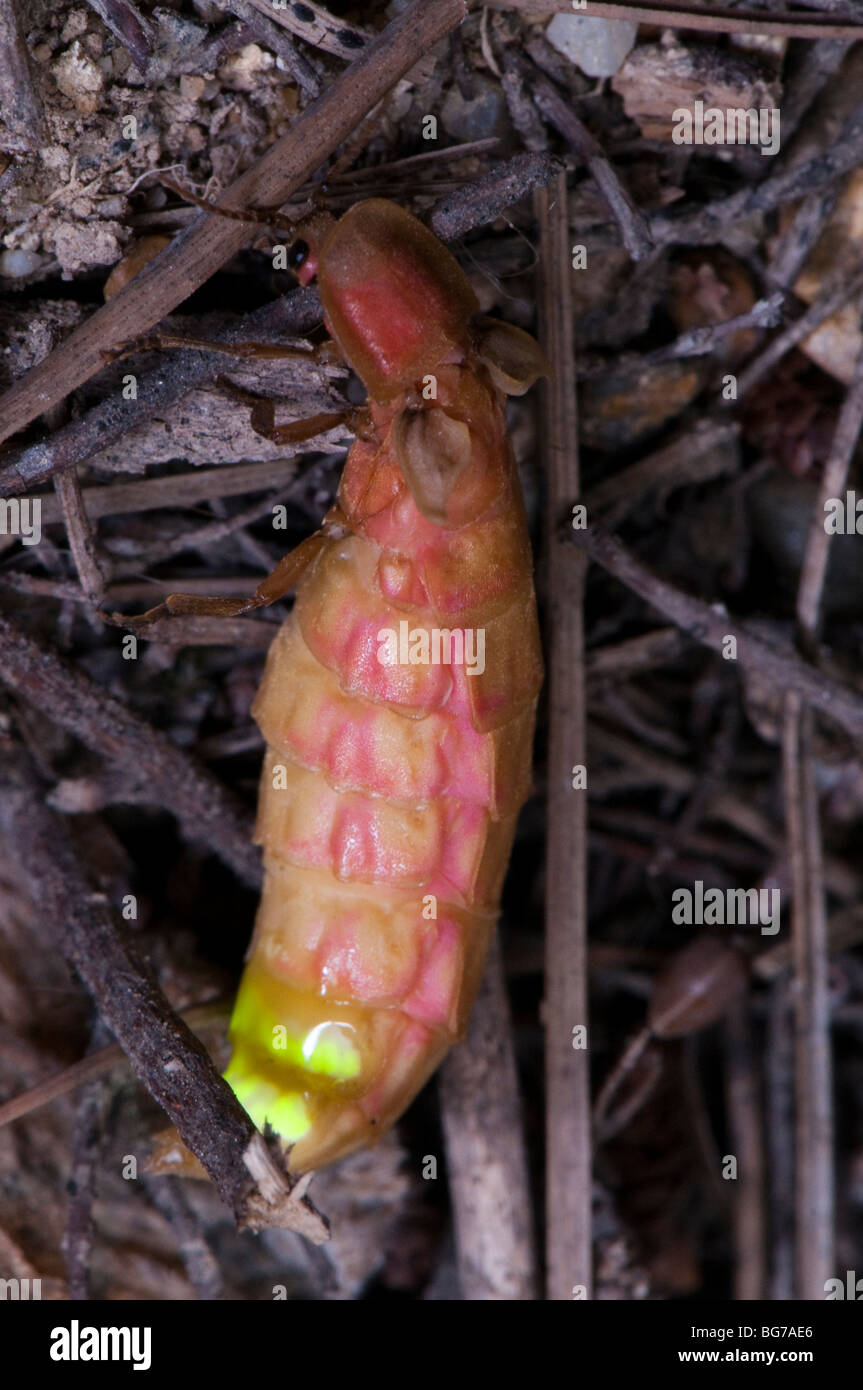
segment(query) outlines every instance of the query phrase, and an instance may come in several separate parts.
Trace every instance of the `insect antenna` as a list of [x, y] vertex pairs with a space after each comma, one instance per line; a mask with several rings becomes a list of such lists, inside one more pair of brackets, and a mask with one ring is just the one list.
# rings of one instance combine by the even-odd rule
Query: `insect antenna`
[[242, 210], [227, 208], [197, 194], [168, 177], [161, 176], [160, 183], [181, 198], [211, 213], [242, 222], [263, 224], [282, 231], [293, 237], [295, 230], [295, 224], [279, 214], [280, 204]]

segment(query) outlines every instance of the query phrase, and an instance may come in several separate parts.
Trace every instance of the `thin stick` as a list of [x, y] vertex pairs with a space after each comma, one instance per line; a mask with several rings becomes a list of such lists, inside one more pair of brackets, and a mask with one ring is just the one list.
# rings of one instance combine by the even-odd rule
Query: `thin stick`
[[[853, 899], [846, 906], [832, 914], [828, 921], [828, 948], [831, 956], [847, 951], [863, 941], [863, 905], [857, 896], [859, 889], [859, 880], [856, 875], [851, 875], [850, 891], [849, 896]], [[792, 943], [789, 939], [761, 952], [752, 963], [753, 975], [771, 985], [784, 974], [790, 972], [793, 966], [793, 954]], [[838, 892], [837, 888], [827, 878], [831, 891]]]
[[126, 771], [131, 789], [144, 785], [152, 792], [154, 802], [175, 814], [189, 838], [222, 858], [245, 882], [257, 888], [261, 878], [259, 857], [251, 842], [251, 817], [215, 778], [199, 767], [167, 737], [130, 712], [128, 708], [50, 650], [36, 643], [8, 620], [0, 616], [0, 681], [58, 724], [74, 733], [90, 748]]
[[220, 1300], [223, 1295], [223, 1280], [220, 1266], [204, 1235], [198, 1215], [192, 1209], [183, 1190], [182, 1179], [177, 1177], [155, 1178], [145, 1174], [143, 1179], [150, 1199], [168, 1223], [177, 1242], [178, 1250], [190, 1282], [200, 1301]]
[[[203, 283], [250, 239], [256, 228], [204, 212], [118, 293], [68, 337], [56, 350], [13, 385], [0, 401], [0, 441], [9, 438], [100, 370], [103, 365], [102, 352], [143, 335]], [[465, 0], [414, 0], [302, 114], [257, 164], [232, 185], [221, 201], [231, 209], [281, 205], [429, 48], [463, 20]]]
[[702, 325], [685, 331], [669, 344], [640, 355], [640, 361], [645, 366], [695, 356], [709, 355], [728, 338], [750, 328], [772, 328], [781, 323], [785, 297], [783, 292], [777, 291], [755, 302], [751, 309], [735, 317], [713, 324]]
[[350, 169], [340, 173], [328, 173], [326, 181], [328, 189], [342, 184], [351, 186], [369, 181], [374, 182], [383, 175], [401, 174], [431, 164], [463, 159], [468, 156], [482, 154], [495, 149], [501, 144], [500, 137], [490, 136], [438, 149], [430, 150], [358, 169]]
[[857, 740], [863, 740], [863, 698], [855, 691], [808, 665], [786, 643], [770, 643], [746, 621], [735, 618], [719, 605], [712, 605], [685, 593], [655, 574], [614, 537], [595, 525], [576, 531], [567, 526], [566, 538], [584, 549], [599, 564], [695, 640], [716, 651], [723, 652], [728, 635], [737, 638], [737, 659], [743, 667], [758, 671], [775, 690], [794, 690], [822, 713], [834, 720]]
[[677, 478], [681, 484], [692, 480], [693, 466], [699, 458], [719, 454], [739, 437], [740, 426], [725, 419], [715, 420], [699, 420], [692, 429], [686, 431], [643, 458], [595, 484], [583, 500], [590, 511], [622, 500], [631, 506], [651, 487], [671, 488]]
[[516, 203], [535, 187], [549, 183], [557, 176], [562, 167], [561, 161], [543, 153], [518, 154], [497, 164], [471, 183], [438, 200], [430, 210], [426, 220], [432, 231], [444, 242], [456, 241], [475, 227], [492, 221]]
[[[302, 4], [279, 7], [274, 6], [271, 0], [246, 0], [247, 7], [256, 9], [270, 16], [273, 21], [321, 50], [350, 61], [371, 41], [371, 33], [347, 22], [342, 16], [335, 16], [318, 4], [304, 0]], [[232, 3], [229, 8], [236, 9]]]
[[828, 459], [824, 469], [808, 533], [797, 594], [797, 616], [800, 638], [806, 650], [812, 651], [817, 640], [822, 593], [826, 576], [831, 536], [825, 527], [825, 505], [830, 498], [844, 496], [850, 466], [863, 426], [863, 350], [858, 355], [853, 380], [845, 396], [835, 430]]
[[130, 0], [87, 0], [87, 2], [127, 50], [142, 73], [146, 73], [148, 62], [153, 50], [152, 33], [151, 25]]
[[784, 290], [791, 288], [795, 282], [810, 254], [837, 202], [840, 190], [839, 186], [833, 185], [806, 198], [798, 205], [786, 230], [779, 235], [765, 272], [765, 279], [768, 284]]
[[765, 1167], [762, 1122], [763, 1107], [759, 1082], [759, 1060], [753, 1045], [745, 1000], [737, 1000], [732, 1004], [724, 1021], [726, 1096], [733, 1155], [737, 1158], [737, 1181], [726, 1184], [731, 1191], [735, 1254], [734, 1297], [738, 1302], [764, 1299], [766, 1291], [766, 1220], [764, 1182]]
[[67, 1267], [69, 1301], [81, 1301], [90, 1298], [89, 1267], [92, 1250], [93, 1230], [92, 1205], [96, 1190], [95, 1170], [103, 1137], [105, 1106], [103, 1088], [97, 1080], [87, 1086], [78, 1100], [73, 1147], [72, 1169], [69, 1185], [69, 1203], [64, 1248]]
[[648, 220], [636, 206], [602, 149], [555, 87], [529, 59], [515, 55], [518, 68], [530, 86], [537, 109], [564, 137], [587, 166], [618, 225], [622, 241], [633, 260], [637, 261], [647, 257], [654, 248]]
[[42, 105], [34, 86], [26, 44], [22, 35], [19, 0], [0, 0], [0, 106], [4, 128], [4, 149], [21, 154], [37, 150], [44, 137], [44, 117]]
[[71, 469], [55, 477], [55, 490], [63, 511], [67, 535], [83, 593], [92, 604], [99, 605], [104, 595], [106, 584], [106, 577], [99, 560], [96, 541], [84, 503], [79, 479], [76, 471]]
[[289, 496], [299, 480], [286, 480], [285, 486], [271, 492], [236, 514], [194, 529], [185, 530], [166, 538], [131, 544], [124, 552], [134, 558], [124, 564], [117, 565], [117, 573], [122, 576], [139, 573], [143, 567], [161, 563], [179, 552], [205, 549], [251, 524], [271, 512], [281, 498]]
[[234, 14], [281, 60], [285, 68], [308, 96], [317, 97], [320, 91], [320, 82], [312, 66], [278, 25], [281, 15], [270, 2], [265, 5], [255, 5], [253, 0], [215, 0], [221, 9]]
[[499, 940], [494, 939], [480, 990], [464, 1043], [454, 1049], [442, 1070], [440, 1084], [442, 1118], [453, 1207], [460, 1286], [463, 1298], [470, 1301], [493, 1300], [520, 1301], [536, 1298], [537, 1282], [529, 1187], [510, 1014]]
[[758, 356], [754, 358], [738, 377], [737, 398], [741, 399], [760, 381], [764, 378], [791, 349], [806, 338], [863, 288], [863, 265], [856, 272], [850, 275], [844, 270], [801, 316], [776, 336]]
[[573, 789], [573, 767], [586, 764], [583, 598], [586, 563], [566, 558], [566, 548], [553, 543], [563, 508], [568, 509], [579, 490], [570, 239], [565, 175], [561, 174], [550, 191], [540, 190], [535, 197], [539, 224], [543, 343], [554, 373], [548, 386], [544, 444], [548, 498], [550, 616], [548, 624], [550, 735], [548, 757], [545, 1010], [546, 1050], [546, 1219], [547, 1297], [554, 1301], [570, 1301], [575, 1287], [588, 1299], [592, 1290], [591, 1198], [592, 1192], [589, 1050], [574, 1046], [574, 1029], [587, 1027], [586, 875], [587, 871], [586, 792]]
[[[173, 616], [157, 620], [148, 627], [146, 637], [148, 644], [177, 648], [189, 646], [225, 646], [262, 651], [268, 650], [280, 623], [269, 620], [212, 618], [198, 616], [183, 617]], [[131, 787], [126, 773], [118, 772], [110, 779], [114, 794], [100, 805], [124, 803], [123, 788], [129, 793], [129, 803], [154, 804], [145, 787]], [[153, 602], [154, 586], [139, 585], [108, 590], [108, 602]], [[68, 602], [90, 603], [89, 598], [80, 591], [71, 595], [56, 595]], [[236, 586], [240, 595], [248, 594], [251, 585], [246, 579]], [[194, 581], [182, 580], [184, 592], [194, 592]], [[217, 580], [210, 588], [222, 596], [225, 592]], [[26, 586], [9, 582], [7, 587], [24, 592]], [[165, 580], [162, 587], [175, 592], [178, 586]], [[76, 809], [97, 809], [93, 807]]]
[[[795, 692], [785, 697], [782, 748], [787, 830], [794, 886], [792, 941], [795, 975], [795, 1089], [797, 1129], [795, 1265], [797, 1296], [803, 1299], [823, 1298], [825, 1282], [834, 1272], [834, 1195], [831, 1024], [827, 958], [828, 948], [827, 910], [817, 781], [814, 757], [814, 714]], [[831, 537], [825, 529], [824, 501], [845, 489], [850, 464], [863, 424], [863, 350], [838, 419], [815, 510], [810, 523], [797, 594], [796, 610], [798, 639], [804, 650], [814, 653]]]
[[[278, 485], [294, 483], [295, 460], [287, 458], [269, 461], [195, 469], [183, 474], [148, 478], [129, 482], [119, 482], [84, 489], [83, 497], [89, 517], [94, 521], [105, 517], [165, 508], [182, 508], [194, 506], [203, 501], [211, 501], [270, 489]], [[62, 520], [62, 512], [50, 497], [43, 500], [42, 526], [50, 525]]]
[[[863, 25], [849, 23], [842, 18], [816, 17], [791, 12], [747, 14], [719, 7], [700, 9], [666, 0], [648, 6], [632, 4], [625, 0], [589, 0], [585, 12], [592, 17], [631, 21], [638, 24], [721, 33], [754, 34], [778, 37], [816, 39], [825, 38], [859, 40], [863, 35]], [[572, 0], [481, 0], [484, 4], [496, 9], [517, 9], [529, 14], [561, 12], [573, 14]]]
[[47, 920], [57, 925], [59, 944], [92, 996], [102, 1018], [125, 1051], [137, 1076], [176, 1126], [182, 1138], [209, 1173], [223, 1200], [233, 1210], [239, 1228], [275, 1226], [298, 1230], [317, 1244], [329, 1238], [325, 1221], [305, 1196], [306, 1181], [291, 1182], [217, 1070], [200, 1042], [173, 1012], [161, 991], [141, 967], [129, 941], [116, 926], [104, 895], [94, 894], [59, 818], [46, 806], [31, 770], [19, 755], [8, 756], [4, 757], [4, 791], [0, 801], [0, 829], [11, 837], [27, 866], [34, 901]]
[[[0, 1106], [0, 1128], [31, 1113], [82, 1085], [105, 1074], [115, 1067], [128, 1065], [128, 1059], [119, 1044], [109, 1044], [86, 1056], [57, 1074]], [[216, 1000], [191, 1008], [178, 1015], [193, 1032], [205, 1031], [208, 1027], [224, 1024], [230, 1014], [231, 1002], [226, 1000]]]
[[805, 1300], [824, 1299], [825, 1281], [835, 1273], [833, 1241], [834, 1197], [831, 1039], [827, 965], [827, 932], [822, 854], [813, 750], [814, 723], [812, 711], [795, 692], [786, 695], [783, 729], [783, 764], [787, 830], [793, 877], [792, 935], [795, 973], [795, 1050], [796, 1146], [795, 1237], [796, 1297]]
[[586, 673], [588, 680], [600, 685], [610, 676], [621, 681], [633, 674], [641, 673], [653, 668], [671, 664], [682, 654], [684, 639], [674, 626], [655, 629], [637, 637], [625, 639], [619, 642], [594, 648], [586, 655]]
[[[503, 39], [501, 58], [504, 71], [500, 75], [501, 86], [511, 121], [526, 149], [532, 152], [546, 152], [549, 146], [549, 134], [526, 85], [518, 58]], [[490, 46], [488, 46], [487, 60], [492, 56]], [[483, 11], [483, 21], [487, 20], [488, 12]]]
[[657, 245], [706, 244], [719, 239], [722, 228], [758, 212], [765, 213], [827, 187], [861, 163], [863, 156], [863, 107], [859, 105], [838, 137], [833, 134], [820, 152], [805, 162], [770, 175], [754, 186], [749, 185], [726, 197], [694, 209], [655, 213], [651, 218], [651, 231]]
[[[143, 425], [155, 414], [161, 414], [190, 391], [206, 385], [225, 372], [225, 359], [213, 353], [190, 352], [164, 355], [157, 364], [137, 371], [137, 400], [126, 400], [118, 393], [112, 393], [77, 420], [70, 422], [46, 439], [7, 454], [0, 475], [0, 496], [23, 491], [117, 443], [126, 433]], [[228, 343], [271, 338], [280, 340], [309, 333], [321, 320], [322, 311], [316, 291], [307, 288], [296, 290], [236, 321], [231, 328], [213, 334], [217, 341]]]
[[790, 1300], [794, 1295], [794, 1189], [793, 1156], [794, 1152], [793, 1047], [790, 997], [792, 985], [790, 980], [778, 976], [772, 983], [767, 1002], [766, 1047], [764, 1086], [765, 1090], [765, 1131], [770, 1180], [766, 1187], [771, 1235], [770, 1256], [770, 1278], [767, 1292], [771, 1301]]

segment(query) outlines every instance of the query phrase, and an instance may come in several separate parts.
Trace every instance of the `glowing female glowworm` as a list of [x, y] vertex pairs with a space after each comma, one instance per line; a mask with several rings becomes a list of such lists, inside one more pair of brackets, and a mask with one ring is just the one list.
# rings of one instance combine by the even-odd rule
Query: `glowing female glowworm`
[[[266, 882], [231, 1024], [232, 1057], [225, 1077], [256, 1124], [279, 1132], [294, 1172], [310, 1170], [375, 1140], [397, 1119], [465, 1029], [495, 922], [517, 816], [529, 790], [535, 708], [542, 668], [528, 533], [505, 417], [505, 393], [522, 394], [548, 367], [534, 340], [521, 330], [480, 316], [473, 289], [451, 254], [423, 224], [391, 202], [374, 199], [357, 204], [339, 220], [320, 213], [305, 222], [291, 259], [303, 284], [317, 277], [327, 327], [338, 350], [365, 383], [369, 399], [347, 459], [336, 504], [316, 534], [283, 562], [282, 584], [264, 580], [255, 602], [268, 602], [296, 583], [296, 605], [271, 646], [253, 712], [266, 741], [256, 838], [263, 848]], [[379, 660], [380, 634], [407, 622], [410, 634], [483, 633], [483, 662]]]

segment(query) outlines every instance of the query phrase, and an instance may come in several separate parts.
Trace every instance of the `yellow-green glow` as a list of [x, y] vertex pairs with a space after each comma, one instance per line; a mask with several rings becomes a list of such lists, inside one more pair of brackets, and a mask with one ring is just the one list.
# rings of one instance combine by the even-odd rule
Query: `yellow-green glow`
[[309, 1102], [315, 1092], [352, 1081], [362, 1074], [363, 1064], [357, 1033], [352, 1023], [327, 1017], [333, 1007], [318, 997], [292, 995], [278, 982], [247, 971], [239, 991], [230, 1027], [233, 1055], [224, 1077], [259, 1130], [268, 1122], [287, 1144], [297, 1142], [313, 1128]]
[[358, 1076], [362, 1068], [362, 1059], [354, 1038], [354, 1029], [349, 1023], [328, 1019], [315, 1023], [307, 1032], [304, 1028], [294, 1029], [267, 1004], [247, 974], [241, 984], [231, 1023], [231, 1035], [251, 1047], [262, 1050], [269, 1059], [338, 1081], [348, 1081]]
[[287, 1092], [280, 1096], [273, 1106], [268, 1109], [267, 1116], [274, 1130], [288, 1142], [295, 1142], [308, 1132], [311, 1126], [311, 1122], [305, 1099], [298, 1092]]
[[224, 1075], [226, 1080], [257, 1128], [262, 1130], [267, 1121], [286, 1143], [293, 1143], [305, 1135], [311, 1127], [311, 1120], [305, 1098], [297, 1092], [280, 1092], [278, 1087], [264, 1080], [257, 1074], [243, 1066], [236, 1052]]
[[302, 1045], [303, 1058], [309, 1070], [326, 1075], [336, 1080], [348, 1080], [360, 1074], [361, 1066], [360, 1055], [350, 1036], [352, 1030], [348, 1024], [325, 1022], [318, 1025], [308, 1033]]

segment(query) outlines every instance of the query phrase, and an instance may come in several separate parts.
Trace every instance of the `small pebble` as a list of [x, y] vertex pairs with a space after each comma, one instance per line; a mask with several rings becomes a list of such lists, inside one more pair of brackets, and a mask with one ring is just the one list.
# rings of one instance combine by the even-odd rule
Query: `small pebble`
[[75, 39], [86, 33], [88, 27], [89, 17], [86, 8], [70, 10], [61, 33], [61, 42], [68, 45]]
[[103, 218], [116, 218], [121, 219], [125, 216], [127, 209], [125, 196], [121, 195], [113, 195], [98, 201], [97, 206], [99, 215]]
[[50, 169], [55, 170], [67, 179], [70, 166], [70, 154], [64, 146], [57, 144], [43, 146], [40, 152], [40, 156], [45, 166]]
[[235, 90], [246, 91], [253, 91], [257, 89], [262, 75], [272, 69], [275, 61], [272, 54], [263, 50], [255, 43], [247, 45], [238, 52], [230, 56], [218, 71], [219, 78], [228, 86]]
[[121, 229], [118, 224], [109, 222], [84, 223], [64, 220], [54, 223], [46, 239], [60, 263], [63, 279], [69, 278], [76, 273], [94, 266], [111, 265], [120, 259], [121, 249], [117, 234]]
[[491, 82], [482, 76], [474, 75], [472, 81], [473, 97], [467, 100], [455, 84], [450, 90], [441, 111], [441, 124], [448, 135], [462, 142], [484, 139], [501, 133], [500, 127], [503, 116], [503, 98], [499, 84]]
[[0, 253], [0, 275], [11, 279], [23, 278], [32, 274], [39, 270], [43, 264], [43, 257], [37, 253], [18, 249], [19, 250], [7, 250]]
[[183, 98], [187, 100], [196, 102], [200, 100], [204, 93], [207, 84], [203, 77], [199, 76], [185, 75], [181, 75], [179, 83], [180, 93]]
[[613, 76], [619, 69], [634, 45], [638, 27], [637, 23], [626, 20], [616, 20], [559, 13], [554, 16], [544, 33], [549, 43], [576, 65], [588, 76], [602, 78]]
[[98, 107], [98, 97], [103, 85], [103, 76], [98, 66], [83, 50], [77, 39], [60, 57], [52, 66], [52, 73], [60, 91], [73, 102], [78, 112], [83, 115], [92, 115]]

